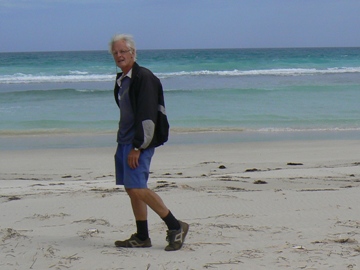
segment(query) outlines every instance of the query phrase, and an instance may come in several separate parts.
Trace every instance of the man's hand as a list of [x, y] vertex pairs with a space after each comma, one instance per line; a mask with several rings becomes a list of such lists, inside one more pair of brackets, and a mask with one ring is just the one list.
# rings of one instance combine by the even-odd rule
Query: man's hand
[[141, 152], [140, 150], [136, 151], [137, 150], [132, 149], [129, 154], [128, 157], [128, 164], [131, 169], [134, 169], [138, 167], [139, 165], [139, 159]]

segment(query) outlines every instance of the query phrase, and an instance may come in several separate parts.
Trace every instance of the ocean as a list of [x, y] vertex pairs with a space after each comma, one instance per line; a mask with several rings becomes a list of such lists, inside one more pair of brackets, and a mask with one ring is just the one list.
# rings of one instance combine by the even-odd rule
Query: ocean
[[[138, 50], [137, 62], [153, 71], [163, 82], [166, 107], [174, 140], [169, 140], [175, 143], [182, 140], [191, 141], [204, 141], [204, 137], [214, 141], [259, 140], [282, 138], [292, 139], [325, 138], [341, 138], [360, 139], [360, 48], [289, 48], [287, 49], [205, 49], [169, 50]], [[120, 114], [113, 98], [113, 90], [116, 68], [111, 55], [106, 51], [79, 51], [77, 52], [44, 52], [0, 53], [0, 149], [9, 149], [9, 140], [20, 148], [25, 146], [20, 143], [25, 136], [32, 138], [39, 136], [56, 138], [81, 134], [108, 135], [113, 144]], [[73, 139], [67, 146], [74, 147], [82, 143]], [[88, 142], [97, 145], [104, 144], [103, 140]], [[177, 134], [188, 134], [187, 139], [180, 139]], [[56, 139], [58, 147], [65, 146]], [[47, 146], [51, 147], [54, 141], [50, 141]]]

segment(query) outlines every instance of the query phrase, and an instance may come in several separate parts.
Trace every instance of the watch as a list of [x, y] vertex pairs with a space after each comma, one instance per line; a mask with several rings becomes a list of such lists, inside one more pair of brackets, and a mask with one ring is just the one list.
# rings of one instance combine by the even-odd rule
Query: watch
[[139, 151], [141, 149], [134, 147], [135, 152], [136, 151]]

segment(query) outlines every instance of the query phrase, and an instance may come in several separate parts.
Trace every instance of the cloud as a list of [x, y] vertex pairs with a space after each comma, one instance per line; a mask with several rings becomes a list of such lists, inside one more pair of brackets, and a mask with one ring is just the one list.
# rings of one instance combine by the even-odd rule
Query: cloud
[[[99, 3], [103, 3], [103, 0], [0, 0], [0, 7], [9, 8], [21, 8], [25, 9], [32, 8], [45, 8], [51, 6], [51, 4], [60, 4], [58, 3], [64, 4], [68, 3], [69, 4], [86, 4]], [[115, 3], [126, 2], [126, 1], [107, 0], [107, 3], [111, 2]]]
[[0, 0], [0, 7], [11, 8], [21, 7], [23, 3], [27, 3], [24, 1], [20, 1], [22, 0], [17, 1], [5, 0]]

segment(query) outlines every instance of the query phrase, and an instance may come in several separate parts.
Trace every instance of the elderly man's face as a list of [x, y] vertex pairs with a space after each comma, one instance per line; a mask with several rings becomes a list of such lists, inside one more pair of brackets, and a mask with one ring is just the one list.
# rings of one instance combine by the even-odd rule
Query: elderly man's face
[[124, 73], [127, 73], [132, 67], [134, 63], [134, 53], [136, 52], [132, 52], [127, 46], [125, 41], [123, 40], [119, 40], [114, 43], [112, 47], [112, 54], [116, 64]]

